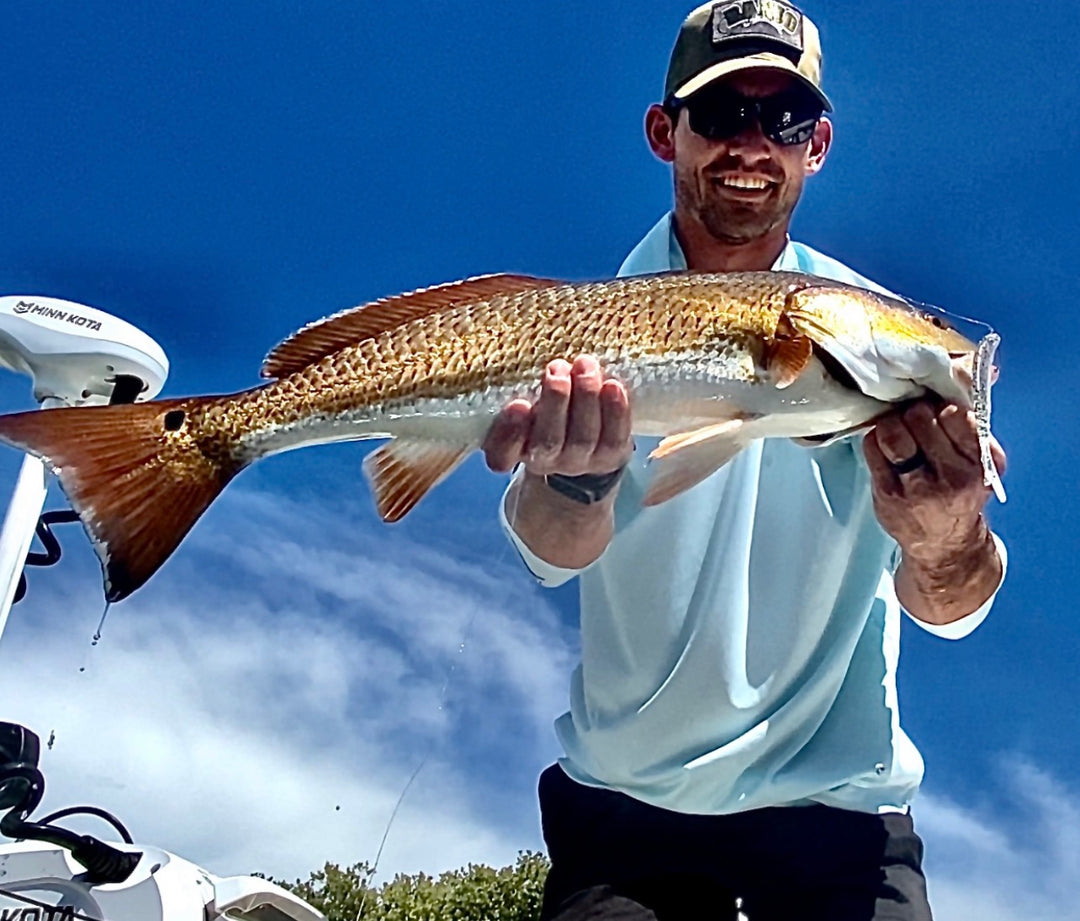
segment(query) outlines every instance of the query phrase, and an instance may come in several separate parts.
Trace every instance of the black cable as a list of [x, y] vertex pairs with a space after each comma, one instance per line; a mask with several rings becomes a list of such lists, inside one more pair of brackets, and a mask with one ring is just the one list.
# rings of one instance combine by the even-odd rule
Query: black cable
[[[44, 553], [28, 551], [24, 565], [46, 566], [52, 565], [59, 561], [62, 554], [59, 542], [51, 529], [51, 525], [78, 521], [79, 517], [72, 509], [48, 511], [41, 515], [36, 526], [35, 533], [45, 549]], [[25, 571], [21, 574], [12, 604], [17, 603], [25, 596], [27, 588]]]
[[[18, 724], [0, 723], [0, 809], [7, 811], [0, 819], [0, 835], [10, 838], [43, 841], [66, 849], [74, 860], [86, 869], [83, 879], [90, 884], [121, 883], [129, 878], [142, 857], [142, 852], [125, 852], [89, 835], [81, 835], [64, 827], [48, 824], [49, 819], [39, 822], [29, 821], [29, 817], [41, 802], [44, 789], [44, 778], [36, 763], [39, 755], [39, 741], [37, 736]], [[131, 838], [117, 820], [106, 812], [95, 807], [74, 807], [55, 814], [59, 815], [86, 812], [104, 817], [125, 835], [127, 844], [131, 844]]]
[[142, 852], [130, 852], [122, 851], [89, 835], [80, 835], [62, 827], [27, 821], [16, 814], [16, 810], [12, 810], [0, 823], [0, 833], [10, 838], [43, 841], [69, 850], [72, 858], [86, 869], [85, 879], [92, 884], [124, 882], [129, 878], [142, 856]]
[[58, 810], [46, 816], [36, 820], [37, 824], [45, 825], [50, 824], [61, 818], [79, 814], [87, 814], [100, 818], [112, 826], [118, 832], [125, 844], [133, 844], [133, 839], [124, 825], [113, 815], [104, 809], [93, 806], [74, 806]]
[[4, 802], [12, 807], [0, 820], [0, 834], [13, 839], [26, 839], [42, 841], [59, 846], [69, 851], [73, 859], [87, 869], [86, 880], [92, 883], [119, 883], [127, 879], [141, 858], [141, 852], [124, 852], [89, 835], [82, 835], [62, 827], [26, 820], [43, 798], [44, 782], [40, 770], [32, 764], [23, 762], [4, 765], [0, 778], [9, 797]]
[[78, 514], [72, 509], [63, 509], [46, 512], [41, 515], [36, 526], [36, 533], [45, 549], [45, 553], [28, 552], [26, 561], [29, 565], [52, 565], [60, 559], [62, 554], [58, 538], [52, 533], [50, 525], [75, 522], [79, 520]]

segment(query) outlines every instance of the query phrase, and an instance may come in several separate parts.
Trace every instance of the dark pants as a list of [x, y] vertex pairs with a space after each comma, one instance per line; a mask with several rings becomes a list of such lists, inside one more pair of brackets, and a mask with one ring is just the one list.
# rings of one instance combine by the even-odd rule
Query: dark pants
[[586, 787], [571, 780], [557, 765], [541, 774], [539, 790], [544, 835], [552, 865], [546, 885], [541, 916], [544, 921], [700, 921], [737, 921], [740, 911], [750, 921], [931, 921], [921, 866], [923, 847], [907, 814], [870, 815], [823, 806], [769, 808], [722, 816], [687, 815], [660, 809], [615, 792]]

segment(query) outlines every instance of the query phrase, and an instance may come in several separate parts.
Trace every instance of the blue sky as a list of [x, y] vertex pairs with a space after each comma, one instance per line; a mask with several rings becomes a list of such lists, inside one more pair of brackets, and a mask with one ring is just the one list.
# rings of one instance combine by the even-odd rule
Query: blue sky
[[[645, 148], [641, 115], [659, 93], [672, 39], [690, 4], [639, 0], [582, 4], [265, 2], [124, 4], [65, 1], [6, 5], [0, 159], [0, 294], [50, 293], [121, 315], [158, 339], [173, 362], [165, 396], [251, 387], [265, 351], [307, 321], [374, 297], [493, 270], [577, 279], [606, 277], [670, 202], [670, 174]], [[51, 806], [91, 800], [118, 810], [137, 835], [226, 873], [262, 869], [299, 876], [323, 863], [372, 859], [391, 807], [413, 768], [427, 759], [392, 828], [383, 869], [411, 871], [511, 859], [518, 848], [540, 846], [532, 784], [557, 751], [550, 721], [562, 711], [575, 642], [573, 590], [541, 593], [519, 569], [493, 522], [502, 482], [475, 459], [394, 529], [377, 522], [359, 472], [363, 445], [314, 448], [265, 461], [236, 481], [153, 583], [112, 611], [101, 646], [87, 645], [101, 609], [95, 558], [77, 528], [67, 528], [63, 564], [36, 572], [1, 644], [0, 714], [58, 734], [47, 759]], [[823, 33], [826, 87], [835, 102], [836, 145], [796, 214], [795, 235], [896, 291], [992, 323], [1002, 334], [994, 429], [1009, 452], [1008, 503], [990, 512], [1010, 551], [1010, 574], [990, 621], [955, 645], [905, 628], [899, 688], [905, 725], [926, 756], [929, 775], [915, 816], [928, 837], [931, 884], [943, 918], [976, 904], [985, 918], [1080, 917], [1064, 893], [1077, 856], [1080, 727], [1071, 693], [1080, 636], [1072, 590], [1080, 437], [1069, 353], [1080, 192], [1080, 100], [1073, 85], [1080, 61], [1064, 0], [997, 8], [967, 0], [929, 6], [806, 0]], [[26, 378], [0, 377], [0, 410], [32, 405]], [[211, 803], [235, 836], [197, 821], [194, 800]], [[11, 483], [19, 458], [4, 451], [0, 472]], [[1009, 900], [1024, 885], [1027, 915]]]

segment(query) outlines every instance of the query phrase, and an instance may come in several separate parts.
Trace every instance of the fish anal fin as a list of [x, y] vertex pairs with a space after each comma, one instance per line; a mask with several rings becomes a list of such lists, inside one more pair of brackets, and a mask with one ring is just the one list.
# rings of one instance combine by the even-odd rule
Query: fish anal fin
[[766, 345], [765, 358], [765, 365], [771, 376], [777, 389], [785, 389], [796, 381], [809, 364], [813, 355], [813, 342], [806, 336], [796, 336], [792, 338], [778, 338], [770, 340]]
[[642, 502], [646, 506], [658, 505], [697, 485], [737, 455], [753, 438], [746, 433], [747, 423], [751, 417], [741, 417], [670, 436], [662, 440], [649, 456], [654, 472]]
[[310, 324], [275, 347], [264, 360], [260, 375], [266, 378], [279, 378], [300, 370], [343, 348], [410, 322], [453, 307], [558, 284], [555, 280], [509, 274], [494, 274], [439, 285], [378, 300], [343, 311]]
[[426, 493], [448, 476], [464, 459], [474, 449], [474, 445], [400, 438], [382, 445], [365, 458], [363, 468], [371, 487], [379, 516], [384, 522], [397, 522], [413, 509]]

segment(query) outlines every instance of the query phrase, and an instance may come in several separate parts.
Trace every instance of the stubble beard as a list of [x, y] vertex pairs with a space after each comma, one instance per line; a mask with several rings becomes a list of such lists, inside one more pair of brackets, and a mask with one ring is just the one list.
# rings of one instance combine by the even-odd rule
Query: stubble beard
[[787, 224], [799, 199], [801, 187], [790, 181], [783, 184], [767, 199], [759, 203], [744, 203], [726, 199], [707, 177], [676, 170], [674, 192], [677, 211], [693, 216], [717, 242], [732, 245], [746, 244], [761, 239], [779, 226]]

